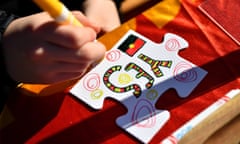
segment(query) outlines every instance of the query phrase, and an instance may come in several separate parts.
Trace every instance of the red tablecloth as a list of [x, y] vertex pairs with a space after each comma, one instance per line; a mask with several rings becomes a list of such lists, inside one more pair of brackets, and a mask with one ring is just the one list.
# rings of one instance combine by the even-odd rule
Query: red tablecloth
[[[174, 33], [181, 36], [189, 42], [189, 48], [180, 52], [180, 56], [206, 70], [208, 74], [188, 98], [184, 99], [179, 98], [174, 90], [169, 90], [161, 96], [156, 106], [157, 108], [168, 110], [172, 115], [170, 119], [167, 123], [155, 136], [150, 143], [158, 143], [194, 116], [223, 96], [232, 89], [239, 88], [240, 64], [240, 51], [239, 46], [210, 20], [197, 8], [202, 1], [183, 0], [180, 2], [176, 0], [164, 0], [152, 8], [132, 19], [121, 27], [102, 38], [103, 43], [109, 44], [107, 41], [115, 42], [130, 28], [156, 42], [161, 42], [163, 37], [166, 32]], [[1, 123], [0, 136], [0, 140], [1, 144], [32, 143], [49, 144], [58, 143], [56, 144], [86, 143], [91, 144], [103, 143], [107, 144], [118, 143], [139, 143], [139, 141], [125, 132], [115, 124], [115, 119], [126, 112], [125, 108], [117, 102], [109, 99], [105, 101], [103, 109], [98, 111], [93, 110], [83, 103], [67, 93], [67, 91], [54, 93], [49, 96], [40, 97], [36, 96], [29, 96], [15, 91], [12, 95], [5, 109], [5, 121]]]

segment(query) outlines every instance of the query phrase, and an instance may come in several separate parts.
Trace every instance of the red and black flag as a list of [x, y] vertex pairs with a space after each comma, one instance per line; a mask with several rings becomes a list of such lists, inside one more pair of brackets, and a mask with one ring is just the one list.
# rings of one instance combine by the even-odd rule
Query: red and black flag
[[129, 56], [133, 56], [145, 43], [145, 41], [134, 35], [129, 35], [125, 41], [120, 45], [118, 49], [119, 49], [124, 52], [128, 54]]

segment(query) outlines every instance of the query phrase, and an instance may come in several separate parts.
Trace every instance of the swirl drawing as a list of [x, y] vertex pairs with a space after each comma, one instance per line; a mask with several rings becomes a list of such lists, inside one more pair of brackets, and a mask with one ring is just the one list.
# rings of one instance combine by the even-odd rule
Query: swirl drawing
[[86, 90], [91, 91], [98, 89], [98, 88], [100, 85], [100, 78], [99, 74], [95, 73], [92, 73], [88, 75], [84, 78], [83, 83], [83, 85]]
[[181, 82], [185, 82], [186, 83], [195, 81], [197, 78], [197, 73], [190, 64], [182, 61], [183, 62], [179, 62], [176, 66], [173, 72], [174, 73], [174, 77], [177, 81]]
[[136, 104], [134, 108], [134, 110], [132, 116], [132, 123], [137, 125], [139, 127], [149, 128], [154, 126], [156, 123], [155, 111], [154, 107], [148, 100], [144, 99], [140, 99]]
[[180, 49], [181, 47], [179, 41], [176, 39], [170, 39], [166, 42], [165, 46], [166, 50], [171, 51], [176, 51]]

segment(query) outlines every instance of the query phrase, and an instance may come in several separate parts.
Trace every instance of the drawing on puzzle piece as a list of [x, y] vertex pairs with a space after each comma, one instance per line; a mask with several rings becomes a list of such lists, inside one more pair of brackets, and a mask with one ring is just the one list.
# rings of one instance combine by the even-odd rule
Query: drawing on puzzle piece
[[141, 141], [145, 143], [149, 142], [153, 137], [169, 119], [170, 115], [169, 111], [156, 109], [155, 104], [164, 92], [171, 88], [175, 89], [180, 97], [184, 98], [188, 96], [206, 75], [206, 71], [186, 60], [178, 56], [178, 52], [183, 49], [188, 47], [188, 42], [179, 36], [169, 33], [165, 34], [163, 42], [159, 44], [155, 43], [141, 35], [131, 30], [126, 33], [112, 49], [106, 53], [105, 58], [93, 69], [86, 74], [69, 92], [84, 102], [94, 109], [101, 109], [103, 105], [104, 99], [108, 97], [116, 100], [123, 104], [128, 109], [127, 113], [116, 120], [117, 125]]

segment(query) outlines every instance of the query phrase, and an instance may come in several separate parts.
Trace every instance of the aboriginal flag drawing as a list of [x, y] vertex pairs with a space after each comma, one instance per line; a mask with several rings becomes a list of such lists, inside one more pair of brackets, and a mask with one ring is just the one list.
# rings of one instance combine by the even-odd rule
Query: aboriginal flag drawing
[[145, 41], [134, 35], [129, 35], [125, 41], [120, 45], [118, 49], [119, 49], [124, 52], [128, 54], [129, 56], [133, 56], [145, 43]]

